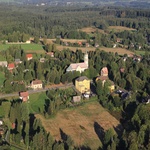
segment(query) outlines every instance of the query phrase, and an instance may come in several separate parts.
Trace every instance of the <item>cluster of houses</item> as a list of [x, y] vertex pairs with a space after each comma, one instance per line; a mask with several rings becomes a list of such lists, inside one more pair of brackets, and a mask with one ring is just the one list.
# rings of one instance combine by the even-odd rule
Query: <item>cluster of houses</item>
[[[15, 66], [16, 68], [18, 64], [22, 63], [22, 61], [18, 58], [16, 59], [15, 60], [13, 63], [9, 63], [6, 61], [0, 61], [0, 66], [4, 67], [8, 67], [7, 68], [10, 72], [14, 71], [12, 70], [15, 69]], [[26, 58], [28, 61], [32, 59], [33, 59], [33, 55], [31, 54], [26, 54]]]

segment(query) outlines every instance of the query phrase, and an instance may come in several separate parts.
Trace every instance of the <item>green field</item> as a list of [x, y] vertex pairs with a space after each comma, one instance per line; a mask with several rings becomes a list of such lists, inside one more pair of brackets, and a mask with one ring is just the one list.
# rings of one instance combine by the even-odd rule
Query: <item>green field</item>
[[0, 50], [6, 50], [10, 47], [12, 46], [16, 46], [20, 47], [20, 45], [22, 49], [26, 51], [27, 50], [33, 50], [34, 51], [39, 50], [43, 50], [43, 46], [39, 44], [0, 44]]
[[5, 79], [4, 73], [0, 72], [0, 86], [2, 86]]
[[146, 53], [150, 54], [150, 52], [146, 51], [148, 52], [144, 51], [137, 51], [136, 49], [135, 54], [140, 55], [145, 55], [145, 53]]
[[43, 108], [45, 103], [45, 100], [49, 98], [47, 97], [45, 92], [42, 93], [37, 93], [29, 95], [29, 104], [28, 102], [29, 106], [29, 109], [31, 113], [39, 113], [39, 108], [41, 111], [45, 109]]

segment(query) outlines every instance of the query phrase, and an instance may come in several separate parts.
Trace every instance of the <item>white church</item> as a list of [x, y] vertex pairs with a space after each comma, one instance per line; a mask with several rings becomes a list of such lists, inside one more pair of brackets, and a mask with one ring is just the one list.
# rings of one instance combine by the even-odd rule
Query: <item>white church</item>
[[80, 63], [74, 63], [70, 64], [70, 65], [67, 69], [66, 71], [68, 72], [71, 71], [79, 71], [80, 73], [85, 71], [84, 70], [88, 69], [88, 55], [87, 51], [84, 55], [84, 62]]

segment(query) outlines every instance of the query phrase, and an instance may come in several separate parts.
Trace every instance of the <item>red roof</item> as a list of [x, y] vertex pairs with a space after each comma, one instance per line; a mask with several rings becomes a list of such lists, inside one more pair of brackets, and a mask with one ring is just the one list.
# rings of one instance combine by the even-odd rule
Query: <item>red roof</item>
[[15, 68], [15, 64], [14, 63], [10, 63], [9, 65], [8, 63], [8, 68], [11, 68], [9, 69], [13, 68], [12, 69]]
[[32, 54], [26, 54], [27, 59], [28, 58], [32, 58]]
[[21, 92], [18, 94], [22, 97], [28, 97], [29, 96], [28, 92]]

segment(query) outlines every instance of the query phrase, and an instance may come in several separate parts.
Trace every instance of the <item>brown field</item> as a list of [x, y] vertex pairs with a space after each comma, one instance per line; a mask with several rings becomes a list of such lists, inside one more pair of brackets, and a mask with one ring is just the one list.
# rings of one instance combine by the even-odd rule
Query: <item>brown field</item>
[[[61, 41], [66, 42], [74, 43], [83, 42], [87, 42], [87, 40], [83, 39], [61, 39]], [[47, 39], [47, 43], [50, 44], [54, 43], [55, 40], [56, 42], [56, 39]]]
[[105, 34], [104, 30], [98, 29], [95, 27], [88, 27], [80, 29], [80, 31], [88, 33], [88, 34], [93, 33], [97, 31], [101, 33]]
[[42, 123], [44, 127], [51, 135], [55, 137], [56, 140], [61, 140], [60, 130], [67, 135], [70, 135], [73, 140], [75, 145], [77, 146], [84, 145], [89, 146], [92, 150], [97, 149], [100, 145], [101, 147], [101, 141], [98, 136], [96, 132], [98, 130], [99, 132], [103, 132], [108, 129], [110, 128], [114, 128], [120, 125], [120, 122], [110, 114], [97, 102], [92, 102], [88, 103], [83, 105], [85, 106], [79, 106], [75, 108], [62, 110], [63, 111], [59, 111], [55, 117], [50, 119], [46, 119], [40, 115], [38, 113], [35, 117], [40, 118]]
[[121, 26], [109, 26], [109, 28], [107, 29], [112, 30], [119, 32], [127, 30], [130, 31], [137, 30], [135, 29]]
[[[120, 55], [128, 54], [129, 55], [134, 54], [134, 53], [124, 48], [111, 48], [101, 47], [98, 49], [103, 50], [107, 52], [111, 52], [116, 53], [116, 52]], [[67, 46], [57, 45], [57, 49], [61, 51], [61, 50], [69, 48], [67, 49], [69, 49], [75, 52], [78, 48], [79, 49], [82, 50], [83, 54], [85, 51], [95, 51], [96, 48], [95, 47], [91, 47], [85, 48], [87, 47], [71, 47]]]

